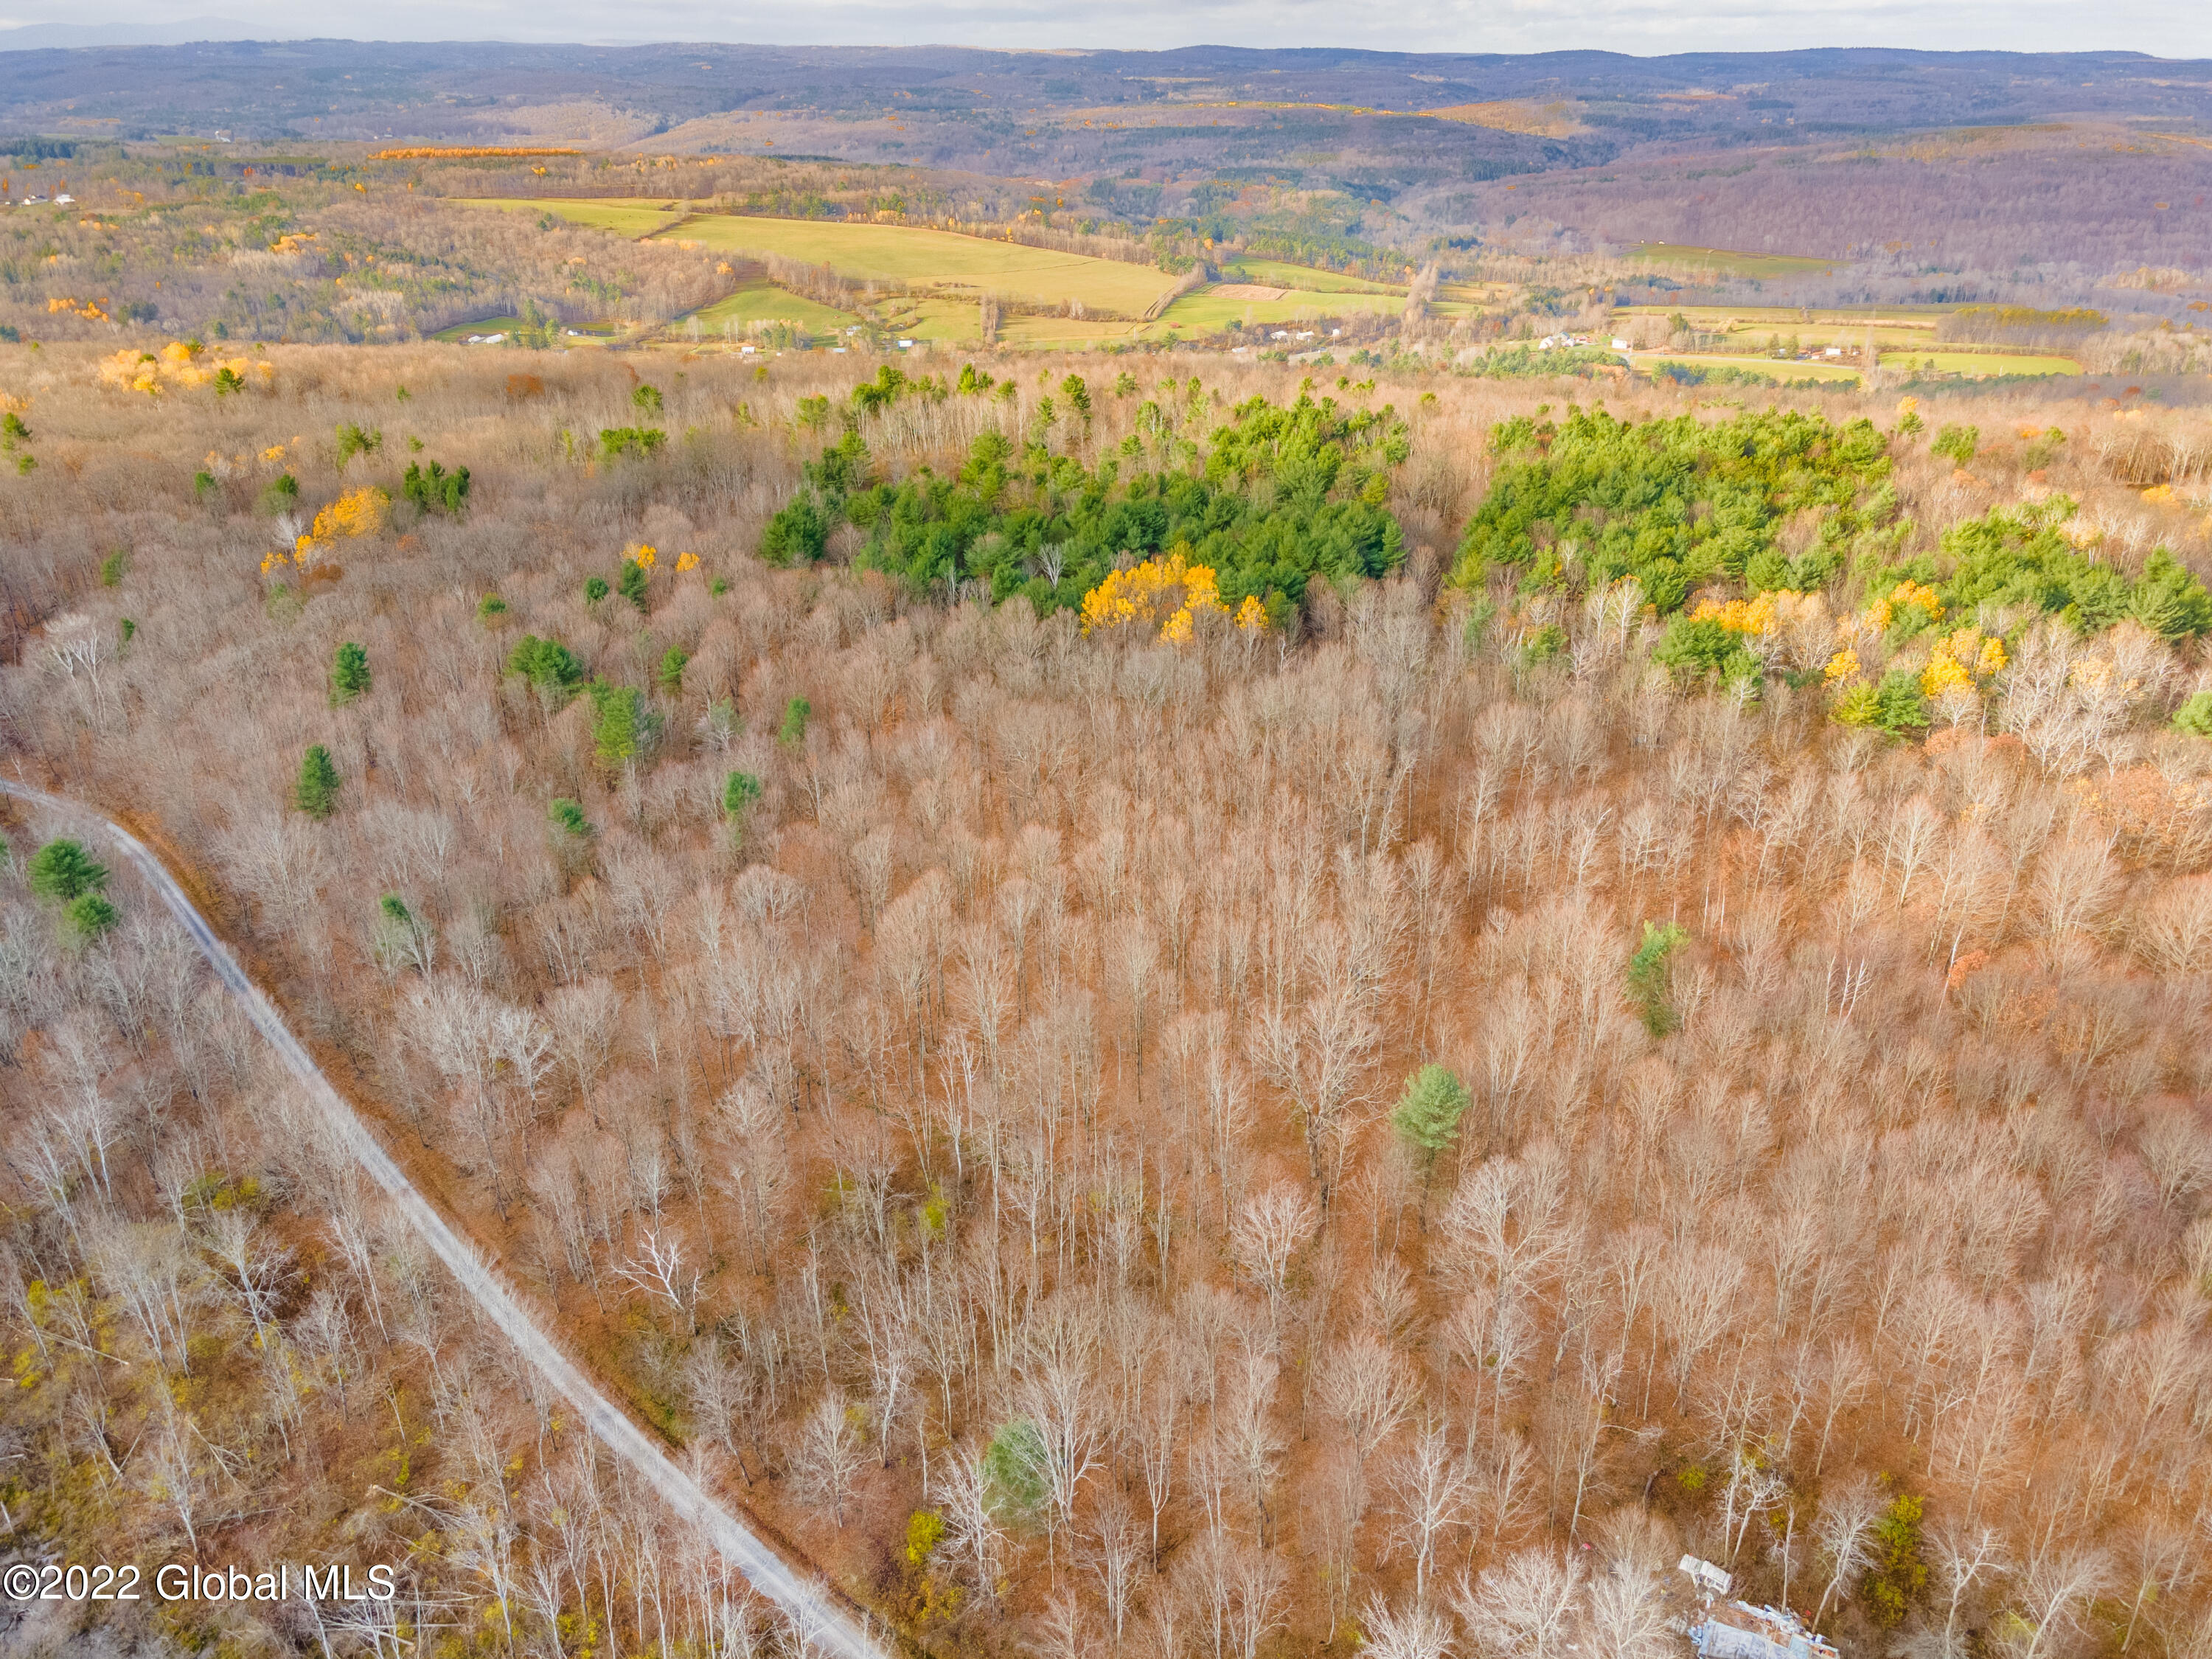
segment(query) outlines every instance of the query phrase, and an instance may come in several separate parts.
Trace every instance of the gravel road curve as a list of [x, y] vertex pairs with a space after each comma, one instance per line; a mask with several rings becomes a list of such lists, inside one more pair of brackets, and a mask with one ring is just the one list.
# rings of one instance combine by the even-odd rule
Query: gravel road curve
[[333, 1124], [355, 1157], [485, 1315], [570, 1405], [599, 1439], [659, 1492], [672, 1510], [697, 1528], [757, 1591], [781, 1608], [812, 1652], [834, 1659], [891, 1659], [892, 1647], [852, 1618], [827, 1591], [796, 1571], [683, 1470], [562, 1353], [465, 1240], [439, 1215], [333, 1087], [160, 860], [135, 836], [97, 810], [1, 778], [0, 793], [52, 813], [97, 821], [164, 902], [249, 1018]]

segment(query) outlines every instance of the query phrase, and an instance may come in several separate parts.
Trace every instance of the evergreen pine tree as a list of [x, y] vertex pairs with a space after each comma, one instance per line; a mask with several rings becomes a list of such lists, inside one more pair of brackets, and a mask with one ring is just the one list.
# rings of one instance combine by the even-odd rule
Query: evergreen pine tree
[[805, 697], [795, 696], [788, 700], [779, 732], [779, 740], [787, 747], [797, 747], [803, 744], [811, 712], [811, 702]]
[[640, 691], [634, 688], [611, 685], [595, 679], [589, 688], [595, 708], [594, 741], [596, 757], [604, 766], [617, 767], [635, 757], [645, 732], [645, 719]]
[[86, 891], [79, 895], [66, 906], [64, 914], [69, 930], [80, 940], [89, 941], [115, 927], [119, 922], [119, 913], [110, 902], [97, 891]]
[[342, 704], [369, 690], [372, 686], [373, 677], [366, 649], [356, 642], [348, 641], [338, 646], [331, 672], [332, 700], [335, 704]]
[[1646, 921], [1642, 942], [1632, 957], [1626, 972], [1630, 998], [1636, 1003], [1647, 1030], [1653, 1036], [1663, 1036], [1674, 1030], [1679, 1020], [1671, 1001], [1668, 963], [1670, 954], [1688, 938], [1686, 931], [1673, 922], [1657, 926]]
[[755, 774], [741, 771], [732, 771], [727, 775], [722, 798], [722, 805], [725, 814], [734, 818], [742, 817], [761, 798], [763, 790], [761, 781]]
[[32, 858], [27, 869], [28, 884], [35, 895], [66, 905], [89, 891], [96, 891], [105, 887], [108, 876], [107, 869], [90, 858], [80, 842], [72, 840], [58, 839], [46, 843]]
[[328, 818], [335, 810], [341, 778], [326, 748], [321, 744], [309, 746], [303, 757], [295, 793], [295, 803], [301, 811], [316, 819]]
[[1399, 1103], [1391, 1113], [1390, 1122], [1401, 1139], [1413, 1149], [1425, 1170], [1439, 1154], [1456, 1140], [1461, 1120], [1470, 1103], [1469, 1095], [1456, 1076], [1444, 1066], [1431, 1063], [1409, 1078]]

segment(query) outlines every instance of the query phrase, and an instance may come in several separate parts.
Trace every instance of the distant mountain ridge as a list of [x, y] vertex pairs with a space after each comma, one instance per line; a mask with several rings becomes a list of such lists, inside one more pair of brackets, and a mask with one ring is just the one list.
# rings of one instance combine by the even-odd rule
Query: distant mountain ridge
[[125, 46], [169, 46], [206, 41], [272, 39], [273, 34], [234, 19], [208, 16], [166, 24], [88, 24], [41, 23], [0, 31], [0, 52], [27, 51]]

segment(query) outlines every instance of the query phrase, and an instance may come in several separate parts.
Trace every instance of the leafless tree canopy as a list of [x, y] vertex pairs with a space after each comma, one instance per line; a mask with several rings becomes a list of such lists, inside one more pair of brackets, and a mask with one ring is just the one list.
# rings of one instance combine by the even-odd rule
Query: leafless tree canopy
[[[2211, 1081], [2212, 765], [2169, 715], [2207, 681], [2201, 657], [2131, 624], [2090, 638], [2014, 617], [2008, 666], [1932, 734], [1899, 739], [1832, 721], [1817, 662], [1778, 636], [1759, 696], [1682, 688], [1652, 658], [1658, 623], [1617, 589], [1583, 605], [1438, 580], [1489, 470], [1487, 427], [1560, 391], [1441, 378], [1338, 393], [1413, 411], [1402, 574], [1310, 600], [1272, 633], [1200, 627], [1182, 645], [1084, 637], [1074, 617], [902, 592], [878, 574], [761, 563], [760, 527], [797, 483], [799, 398], [850, 389], [834, 361], [532, 356], [543, 395], [511, 401], [501, 362], [429, 348], [271, 349], [271, 384], [224, 400], [103, 385], [92, 353], [58, 344], [0, 362], [40, 465], [0, 479], [9, 640], [0, 725], [10, 769], [126, 817], [181, 874], [404, 1164], [632, 1410], [837, 1588], [938, 1650], [1261, 1657], [1329, 1651], [1646, 1659], [1680, 1651], [1686, 1549], [1862, 1655], [2198, 1655], [2211, 1614]], [[230, 1606], [210, 1616], [241, 1651], [750, 1654], [800, 1648], [514, 1363], [308, 1114], [173, 927], [118, 869], [115, 927], [88, 939], [26, 880], [34, 850], [72, 827], [13, 811], [0, 893], [1, 1282], [9, 1352], [0, 1527], [25, 1558], [404, 1562], [398, 1608]], [[2130, 521], [2201, 564], [2203, 513], [2125, 477], [2123, 436], [2203, 442], [2198, 416], [2069, 412], [2007, 392], [1969, 471], [1899, 444], [1900, 510], [1933, 529], [2045, 484], [2075, 491], [2123, 557]], [[374, 420], [392, 466], [411, 437], [476, 477], [466, 514], [407, 518], [278, 580], [258, 491], [286, 468], [312, 512], [358, 483], [325, 434]], [[653, 740], [608, 760], [590, 696], [551, 700], [506, 668], [525, 634], [560, 640], [605, 684], [639, 688]], [[1015, 362], [1016, 398], [863, 424], [883, 465], [951, 467], [984, 422], [1022, 430], [1036, 375]], [[647, 459], [588, 456], [569, 436], [627, 422], [638, 377], [663, 389], [670, 444]], [[1392, 1115], [1426, 1064], [1464, 1087], [1464, 1113], [1429, 1144]], [[319, 743], [342, 781], [328, 818], [295, 810], [299, 756]], [[1206, 401], [1296, 392], [1267, 368], [1208, 368]], [[2065, 454], [2033, 485], [2010, 431], [2065, 422]], [[585, 592], [652, 545], [642, 601]], [[1133, 430], [1135, 399], [1098, 396], [1098, 454]], [[1631, 973], [1649, 924], [1681, 931], [1656, 980]], [[340, 642], [365, 647], [374, 684], [333, 700]]]

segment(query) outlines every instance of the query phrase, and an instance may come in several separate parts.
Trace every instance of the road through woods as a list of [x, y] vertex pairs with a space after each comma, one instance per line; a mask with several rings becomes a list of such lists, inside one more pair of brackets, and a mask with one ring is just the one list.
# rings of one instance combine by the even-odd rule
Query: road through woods
[[99, 823], [155, 890], [247, 1015], [329, 1119], [343, 1144], [477, 1305], [610, 1450], [628, 1463], [658, 1492], [674, 1512], [697, 1528], [758, 1592], [782, 1608], [811, 1650], [835, 1659], [889, 1659], [890, 1648], [854, 1622], [826, 1589], [803, 1578], [681, 1468], [567, 1358], [459, 1234], [441, 1217], [339, 1095], [160, 860], [137, 838], [97, 810], [0, 778], [0, 793], [52, 813], [90, 818]]

